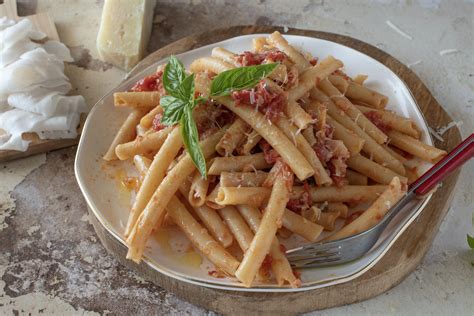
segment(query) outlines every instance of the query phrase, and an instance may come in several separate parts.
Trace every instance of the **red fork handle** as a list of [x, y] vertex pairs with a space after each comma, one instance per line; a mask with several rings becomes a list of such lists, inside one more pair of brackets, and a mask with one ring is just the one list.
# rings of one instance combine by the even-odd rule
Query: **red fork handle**
[[446, 156], [431, 168], [422, 176], [413, 183], [409, 188], [417, 194], [415, 195], [424, 195], [431, 191], [434, 187], [446, 178], [447, 176], [474, 156], [474, 134], [472, 134], [467, 138]]

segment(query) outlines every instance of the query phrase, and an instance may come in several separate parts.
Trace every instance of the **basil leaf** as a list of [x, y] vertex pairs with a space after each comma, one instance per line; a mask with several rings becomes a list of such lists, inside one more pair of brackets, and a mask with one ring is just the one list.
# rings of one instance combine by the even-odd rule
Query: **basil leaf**
[[471, 249], [474, 249], [474, 237], [473, 237], [469, 235], [467, 235], [467, 240], [468, 244]]
[[184, 108], [188, 106], [193, 106], [194, 102], [194, 74], [186, 77], [180, 84], [174, 92], [174, 95], [168, 96], [163, 96], [160, 100], [160, 104], [164, 110], [163, 116], [161, 122], [166, 125], [171, 125], [177, 123], [181, 118], [183, 114]]
[[171, 56], [165, 68], [163, 75], [163, 85], [167, 93], [171, 95], [176, 96], [176, 92], [181, 84], [181, 83], [186, 77], [185, 69], [183, 64], [175, 56]]
[[207, 170], [205, 158], [199, 144], [199, 136], [195, 122], [192, 116], [192, 109], [189, 107], [185, 107], [180, 123], [181, 133], [185, 147], [192, 160], [203, 177], [207, 180]]
[[166, 125], [172, 125], [179, 122], [184, 145], [192, 160], [204, 178], [207, 178], [207, 171], [205, 158], [199, 145], [199, 136], [195, 122], [192, 115], [193, 108], [202, 101], [202, 97], [195, 100], [195, 93], [194, 74], [187, 76], [183, 65], [176, 57], [171, 56], [169, 61], [165, 68], [163, 76], [163, 84], [166, 91], [169, 95], [163, 96], [160, 100], [160, 104], [163, 109], [163, 115], [161, 122]]
[[254, 87], [261, 80], [270, 74], [275, 69], [278, 64], [276, 63], [271, 63], [269, 64], [241, 67], [225, 71], [221, 73], [213, 79], [211, 86], [211, 96], [214, 97], [230, 95], [231, 92]]
[[187, 102], [184, 101], [173, 96], [163, 96], [160, 100], [160, 104], [164, 111], [162, 116], [161, 123], [165, 125], [172, 125], [180, 121], [183, 114], [183, 109], [187, 106]]
[[190, 74], [192, 75], [188, 76], [182, 81], [177, 90], [177, 95], [175, 96], [186, 102], [188, 102], [191, 104], [195, 103], [194, 102], [194, 95], [195, 89], [194, 80], [195, 74]]

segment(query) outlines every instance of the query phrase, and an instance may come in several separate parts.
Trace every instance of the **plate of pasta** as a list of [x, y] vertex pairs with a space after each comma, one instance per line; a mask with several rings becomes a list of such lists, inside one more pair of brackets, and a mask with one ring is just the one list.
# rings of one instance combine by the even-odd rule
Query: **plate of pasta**
[[[414, 201], [391, 222], [373, 248], [360, 259], [345, 264], [294, 271], [285, 255], [288, 249], [318, 241], [343, 238], [373, 227], [405, 192], [409, 184], [447, 153], [432, 146], [426, 122], [408, 88], [390, 69], [368, 56], [349, 47], [322, 39], [275, 33], [245, 35], [195, 49], [157, 62], [126, 81], [103, 97], [92, 110], [85, 124], [76, 159], [76, 177], [92, 213], [111, 235], [127, 248], [127, 259], [137, 263], [144, 262], [157, 272], [185, 282], [225, 290], [282, 292], [307, 290], [348, 281], [369, 270], [388, 250], [394, 242], [423, 209], [430, 197]], [[369, 210], [374, 217], [361, 216]]]

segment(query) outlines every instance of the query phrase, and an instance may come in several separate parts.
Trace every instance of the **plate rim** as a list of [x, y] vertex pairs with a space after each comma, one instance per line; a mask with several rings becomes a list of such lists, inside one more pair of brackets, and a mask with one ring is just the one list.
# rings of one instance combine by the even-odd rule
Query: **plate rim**
[[[277, 293], [302, 292], [330, 286], [348, 282], [360, 276], [369, 270], [383, 258], [388, 251], [403, 233], [421, 213], [431, 199], [433, 194], [432, 192], [424, 198], [421, 204], [413, 209], [406, 223], [397, 229], [396, 234], [379, 255], [361, 269], [349, 275], [335, 279], [320, 281], [315, 281], [310, 284], [300, 288], [280, 287], [267, 287], [263, 286], [248, 288], [239, 285], [223, 284], [208, 282], [188, 276], [184, 276], [180, 273], [171, 270], [157, 263], [157, 262], [145, 255], [142, 261], [154, 271], [165, 275], [168, 277], [191, 284], [220, 290], [244, 292]], [[87, 191], [85, 182], [80, 171], [80, 153], [84, 146], [85, 138], [81, 137], [79, 142], [75, 159], [74, 168], [75, 176], [82, 194], [86, 201], [88, 208], [106, 231], [110, 234], [124, 247], [126, 247], [125, 239], [116, 232], [102, 215], [92, 198], [86, 191]], [[334, 41], [318, 37], [295, 34], [287, 34], [287, 36], [321, 40], [335, 44], [340, 45], [364, 55], [385, 68], [398, 78], [408, 92], [411, 99], [415, 105], [425, 125], [429, 126], [426, 120], [425, 116], [411, 90], [402, 78], [391, 69], [373, 57], [356, 49]], [[83, 132], [87, 130], [92, 117], [97, 110], [99, 105], [118, 88], [137, 76], [144, 73], [150, 68], [164, 62], [169, 57], [164, 57], [141, 69], [135, 74], [130, 75], [134, 69], [128, 74], [123, 81], [103, 95], [95, 104], [84, 123]], [[241, 38], [269, 35], [269, 33], [255, 33], [251, 34], [246, 34], [225, 39], [221, 41], [210, 43], [175, 55], [178, 56], [198, 50], [205, 49], [210, 46], [227, 42]], [[427, 132], [427, 136], [433, 145], [433, 137]]]

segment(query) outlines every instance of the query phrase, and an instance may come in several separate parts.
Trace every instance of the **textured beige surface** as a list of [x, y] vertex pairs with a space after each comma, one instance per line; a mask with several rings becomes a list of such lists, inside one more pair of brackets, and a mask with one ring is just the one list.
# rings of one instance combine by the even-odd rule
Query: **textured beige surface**
[[[98, 242], [86, 216], [85, 203], [81, 197], [73, 175], [73, 160], [75, 152], [74, 148], [0, 165], [0, 314], [25, 313], [83, 313], [88, 312], [128, 314], [135, 313], [207, 314], [204, 310], [191, 305], [134, 275], [109, 256]], [[377, 46], [407, 64], [422, 61], [412, 67], [454, 119], [463, 121], [462, 130], [464, 137], [474, 130], [474, 58], [474, 32], [473, 25], [474, 3], [466, 1], [325, 1], [200, 1], [158, 1], [155, 13], [155, 22], [149, 49], [154, 50], [185, 35], [237, 24], [272, 24], [334, 32], [349, 35]], [[473, 162], [464, 167], [453, 204], [430, 251], [418, 269], [399, 285], [385, 294], [364, 302], [325, 311], [321, 314], [441, 314], [466, 315], [474, 311], [474, 284], [473, 251], [468, 250], [465, 235], [472, 231], [473, 195]], [[67, 72], [78, 91], [91, 106], [107, 91], [121, 80], [123, 72], [97, 59], [95, 40], [101, 11], [101, 1], [20, 1], [20, 15], [48, 11], [55, 20], [61, 39], [71, 48], [75, 62], [67, 66]], [[396, 32], [385, 23], [389, 20], [414, 39], [410, 41]], [[457, 48], [457, 53], [441, 56], [439, 51]]]

